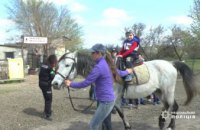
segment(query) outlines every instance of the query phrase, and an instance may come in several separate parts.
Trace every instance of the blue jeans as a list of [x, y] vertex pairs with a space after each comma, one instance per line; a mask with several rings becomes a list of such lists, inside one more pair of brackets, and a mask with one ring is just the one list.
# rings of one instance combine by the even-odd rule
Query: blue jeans
[[111, 112], [104, 120], [102, 125], [103, 129], [104, 130], [112, 130], [111, 116]]
[[115, 103], [115, 101], [108, 102], [104, 102], [98, 101], [98, 105], [97, 110], [96, 110], [94, 115], [90, 123], [90, 130], [99, 130], [99, 128], [102, 124], [104, 120], [109, 115], [113, 108]]

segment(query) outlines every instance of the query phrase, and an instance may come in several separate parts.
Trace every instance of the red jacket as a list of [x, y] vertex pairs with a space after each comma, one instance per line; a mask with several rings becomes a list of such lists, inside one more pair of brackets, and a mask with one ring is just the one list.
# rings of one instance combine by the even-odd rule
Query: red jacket
[[134, 37], [131, 41], [127, 40], [126, 40], [123, 42], [123, 46], [118, 55], [122, 55], [123, 59], [124, 58], [126, 57], [134, 51], [137, 51], [139, 47], [139, 43], [140, 41], [138, 37], [134, 36]]

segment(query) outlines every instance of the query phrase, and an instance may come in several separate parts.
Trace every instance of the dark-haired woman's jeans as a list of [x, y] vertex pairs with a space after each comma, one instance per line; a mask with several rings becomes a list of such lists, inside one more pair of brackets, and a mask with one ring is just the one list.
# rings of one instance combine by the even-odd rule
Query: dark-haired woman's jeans
[[99, 130], [99, 128], [102, 124], [104, 120], [109, 115], [113, 108], [115, 103], [115, 101], [107, 102], [103, 101], [105, 102], [98, 101], [98, 106], [96, 111], [90, 123], [90, 130]]

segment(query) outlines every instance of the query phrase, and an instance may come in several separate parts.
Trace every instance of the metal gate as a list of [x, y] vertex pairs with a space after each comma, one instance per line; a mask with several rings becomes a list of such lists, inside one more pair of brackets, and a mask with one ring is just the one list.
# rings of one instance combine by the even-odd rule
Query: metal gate
[[31, 68], [39, 68], [41, 63], [41, 56], [40, 55], [36, 55], [32, 53], [28, 53], [27, 56], [27, 63], [30, 67]]

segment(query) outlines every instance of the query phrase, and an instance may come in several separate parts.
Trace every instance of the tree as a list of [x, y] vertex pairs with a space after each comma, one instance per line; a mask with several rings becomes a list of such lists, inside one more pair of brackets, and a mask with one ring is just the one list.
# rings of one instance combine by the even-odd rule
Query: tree
[[190, 33], [191, 38], [190, 39], [192, 43], [190, 44], [194, 47], [192, 47], [193, 49], [196, 45], [196, 48], [199, 48], [200, 44], [200, 0], [194, 0], [194, 4], [192, 10], [191, 8], [190, 14], [189, 16], [193, 19], [193, 23], [191, 25], [191, 35]]
[[[145, 28], [146, 28], [145, 24], [141, 23], [136, 23], [135, 25], [134, 23], [132, 27], [125, 27], [124, 30], [126, 32], [131, 30], [134, 34], [135, 35], [139, 37], [141, 37]], [[123, 37], [120, 39], [124, 40], [126, 38]]]
[[176, 25], [174, 25], [171, 29], [171, 35], [167, 36], [167, 43], [171, 45], [173, 48], [176, 55], [181, 62], [182, 60], [182, 58], [185, 53], [185, 51], [187, 47], [187, 42], [186, 38], [187, 34], [187, 31], [184, 30], [180, 27]]
[[[60, 7], [58, 10], [56, 7], [53, 3], [49, 2], [45, 2], [41, 0], [16, 0], [9, 2], [13, 4], [7, 6], [7, 7], [9, 14], [9, 18], [15, 22], [17, 26], [17, 29], [21, 31], [23, 36], [31, 36], [48, 37], [48, 44], [43, 46], [44, 48], [44, 54], [45, 52], [48, 56], [48, 50], [51, 48], [55, 48], [58, 46], [66, 46], [69, 48], [75, 48], [79, 47], [82, 42], [81, 37], [82, 33], [81, 32], [81, 28], [70, 15], [70, 11], [66, 8]], [[53, 42], [57, 39], [62, 39], [64, 35], [71, 39], [69, 40], [62, 40], [62, 42]], [[75, 43], [77, 44], [72, 44]]]
[[142, 43], [144, 48], [145, 48], [146, 55], [148, 55], [148, 60], [150, 60], [156, 57], [157, 58], [160, 56], [159, 49], [160, 46], [163, 42], [164, 37], [163, 39], [164, 27], [162, 25], [158, 25], [158, 26], [153, 28], [152, 26], [149, 30], [149, 33], [144, 37], [143, 37], [142, 41], [143, 41]]
[[144, 31], [144, 30], [146, 27], [146, 25], [142, 23], [136, 23], [138, 24], [134, 24], [131, 28], [135, 35], [139, 37], [141, 37], [143, 35]]
[[200, 0], [194, 0], [194, 4], [190, 12], [189, 16], [193, 19], [193, 23], [191, 25], [191, 34], [188, 34], [189, 38], [188, 36], [188, 40], [190, 44], [190, 46], [188, 48], [188, 53], [191, 59], [192, 57], [193, 61], [193, 66], [194, 64], [195, 58], [200, 58], [199, 52], [200, 44]]
[[200, 0], [194, 0], [194, 5], [190, 12], [190, 15], [189, 16], [193, 19], [193, 23], [191, 25], [191, 30], [194, 35], [198, 38], [200, 38]]

